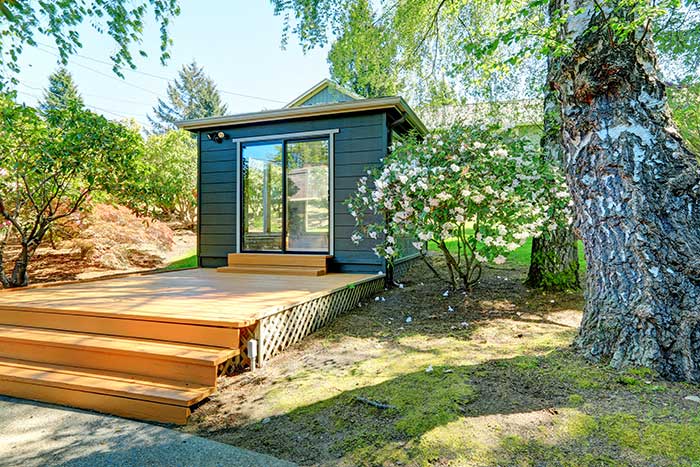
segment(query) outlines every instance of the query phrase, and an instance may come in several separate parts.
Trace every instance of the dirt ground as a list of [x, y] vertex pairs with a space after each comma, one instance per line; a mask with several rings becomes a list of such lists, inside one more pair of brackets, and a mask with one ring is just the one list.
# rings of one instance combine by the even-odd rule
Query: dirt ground
[[[173, 238], [174, 242], [172, 249], [164, 255], [157, 255], [152, 252], [136, 251], [131, 252], [130, 262], [135, 267], [128, 269], [110, 269], [100, 265], [96, 258], [83, 258], [78, 248], [53, 249], [48, 245], [40, 247], [29, 265], [30, 284], [39, 283], [85, 279], [115, 274], [148, 270], [163, 267], [195, 250], [196, 234], [186, 230], [176, 230]], [[9, 250], [8, 257], [13, 257], [13, 251]]]
[[480, 285], [468, 294], [450, 291], [419, 264], [405, 277], [403, 287], [383, 292], [253, 372], [220, 379], [218, 393], [196, 410], [184, 431], [269, 454], [304, 465], [449, 466], [535, 466], [700, 465], [700, 398], [699, 387], [662, 381], [645, 368], [618, 372], [580, 360], [570, 347], [580, 320], [582, 299], [581, 293], [545, 293], [524, 288], [525, 267], [513, 266], [487, 270]]

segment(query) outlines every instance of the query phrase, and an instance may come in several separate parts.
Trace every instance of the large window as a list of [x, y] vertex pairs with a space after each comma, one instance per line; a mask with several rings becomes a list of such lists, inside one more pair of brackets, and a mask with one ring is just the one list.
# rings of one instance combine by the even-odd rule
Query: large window
[[327, 253], [329, 248], [329, 138], [321, 139], [291, 140], [259, 143], [247, 143], [242, 146], [242, 179], [243, 183], [242, 230], [242, 251], [300, 252]]

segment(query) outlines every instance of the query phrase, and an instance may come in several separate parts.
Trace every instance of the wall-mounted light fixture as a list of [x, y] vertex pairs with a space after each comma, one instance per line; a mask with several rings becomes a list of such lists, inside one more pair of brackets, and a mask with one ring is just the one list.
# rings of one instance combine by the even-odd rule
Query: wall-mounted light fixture
[[228, 135], [226, 135], [223, 131], [220, 131], [216, 132], [211, 132], [207, 133], [207, 135], [208, 139], [220, 144], [224, 141], [222, 140], [228, 139]]

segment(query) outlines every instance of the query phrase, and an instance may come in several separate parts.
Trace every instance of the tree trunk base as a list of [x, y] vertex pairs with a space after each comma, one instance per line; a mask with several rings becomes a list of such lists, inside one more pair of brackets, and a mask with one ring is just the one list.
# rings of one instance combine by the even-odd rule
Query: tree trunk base
[[549, 235], [533, 238], [530, 266], [525, 284], [530, 287], [559, 291], [580, 289], [578, 247], [577, 240], [572, 229], [561, 227]]

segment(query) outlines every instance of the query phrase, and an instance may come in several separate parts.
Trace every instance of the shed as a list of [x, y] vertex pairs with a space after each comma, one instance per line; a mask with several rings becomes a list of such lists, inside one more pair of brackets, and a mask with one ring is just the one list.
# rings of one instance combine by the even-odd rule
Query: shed
[[[198, 259], [200, 267], [239, 268], [239, 272], [255, 272], [249, 268], [254, 264], [277, 267], [277, 272], [296, 273], [304, 266], [316, 264], [312, 258], [322, 258], [326, 266], [314, 274], [330, 272], [367, 273], [387, 272], [387, 264], [372, 252], [375, 243], [368, 239], [355, 246], [350, 239], [355, 223], [344, 202], [356, 188], [358, 180], [372, 167], [378, 166], [387, 154], [393, 138], [412, 132], [426, 134], [426, 127], [401, 97], [387, 97], [364, 99], [328, 80], [323, 80], [282, 109], [184, 121], [177, 125], [196, 134], [198, 145]], [[395, 266], [412, 257], [409, 250], [407, 256], [396, 261]]]

